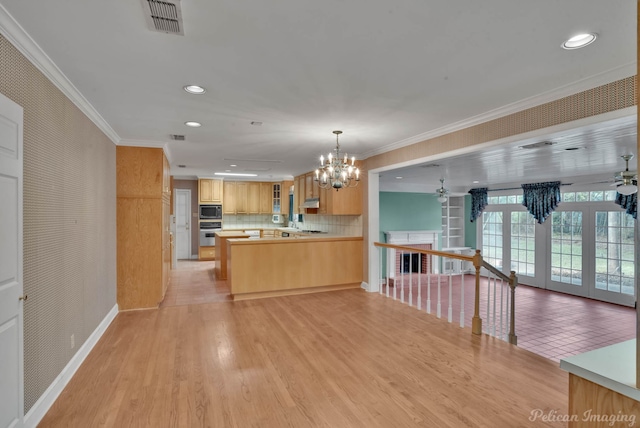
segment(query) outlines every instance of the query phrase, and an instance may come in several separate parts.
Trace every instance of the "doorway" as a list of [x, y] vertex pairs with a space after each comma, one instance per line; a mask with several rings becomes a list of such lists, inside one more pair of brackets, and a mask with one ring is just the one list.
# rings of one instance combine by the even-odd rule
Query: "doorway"
[[176, 250], [177, 258], [181, 260], [190, 259], [191, 257], [191, 210], [191, 189], [175, 189], [175, 210], [176, 232]]
[[0, 94], [0, 192], [3, 196], [0, 208], [0, 359], [0, 411], [0, 428], [23, 426], [24, 407], [23, 324], [24, 308], [27, 298], [23, 293], [23, 143], [23, 109], [17, 104]]
[[635, 222], [623, 209], [613, 203], [616, 191], [578, 191], [562, 193], [562, 202], [543, 224], [536, 224], [532, 216], [519, 204], [521, 196], [498, 197], [490, 198], [490, 202], [482, 216], [482, 225], [478, 232], [478, 241], [481, 245], [483, 256], [496, 266], [503, 266], [506, 271], [515, 270], [520, 283], [541, 288], [633, 307], [635, 300], [634, 284], [635, 272], [634, 258], [635, 250], [634, 242]]

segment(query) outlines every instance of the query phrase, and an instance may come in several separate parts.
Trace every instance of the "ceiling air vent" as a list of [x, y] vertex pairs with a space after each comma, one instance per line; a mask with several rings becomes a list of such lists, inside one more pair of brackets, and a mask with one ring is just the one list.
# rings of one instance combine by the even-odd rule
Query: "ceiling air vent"
[[185, 135], [174, 134], [170, 134], [170, 135], [171, 140], [180, 141], [184, 141], [185, 139]]
[[182, 17], [180, 4], [180, 0], [141, 0], [147, 25], [150, 30], [160, 32], [179, 35], [184, 35]]

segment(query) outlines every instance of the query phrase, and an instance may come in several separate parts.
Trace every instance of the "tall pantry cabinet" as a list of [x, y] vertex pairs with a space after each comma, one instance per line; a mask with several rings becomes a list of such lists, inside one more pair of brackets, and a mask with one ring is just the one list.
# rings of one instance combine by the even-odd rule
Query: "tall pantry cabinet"
[[169, 280], [170, 258], [169, 222], [171, 191], [170, 186], [169, 165], [162, 149], [151, 148], [118, 146], [116, 150], [117, 180], [117, 301], [120, 310], [157, 307], [164, 297]]

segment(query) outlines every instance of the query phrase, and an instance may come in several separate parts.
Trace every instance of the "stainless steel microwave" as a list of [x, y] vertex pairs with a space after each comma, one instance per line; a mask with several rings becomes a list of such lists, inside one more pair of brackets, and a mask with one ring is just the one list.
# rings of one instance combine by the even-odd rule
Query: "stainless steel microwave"
[[216, 220], [222, 219], [222, 205], [199, 205], [199, 219]]

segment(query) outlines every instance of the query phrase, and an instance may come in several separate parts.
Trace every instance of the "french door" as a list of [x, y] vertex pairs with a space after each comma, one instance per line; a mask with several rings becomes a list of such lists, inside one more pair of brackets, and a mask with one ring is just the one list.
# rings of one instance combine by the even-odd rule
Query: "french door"
[[537, 224], [531, 215], [517, 205], [494, 206], [483, 213], [482, 229], [479, 234], [483, 256], [486, 260], [505, 271], [514, 270], [518, 276], [520, 283], [624, 305], [633, 306], [635, 301], [634, 270], [634, 220], [618, 207], [610, 202], [585, 203], [581, 202], [561, 203], [542, 225]]

